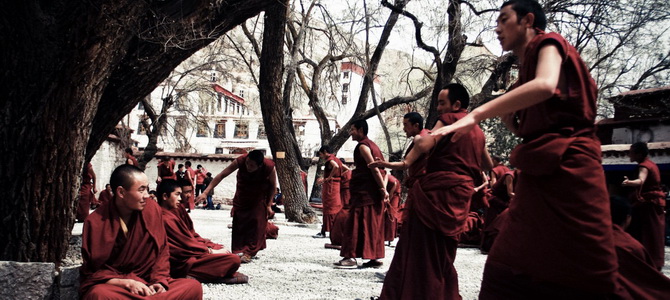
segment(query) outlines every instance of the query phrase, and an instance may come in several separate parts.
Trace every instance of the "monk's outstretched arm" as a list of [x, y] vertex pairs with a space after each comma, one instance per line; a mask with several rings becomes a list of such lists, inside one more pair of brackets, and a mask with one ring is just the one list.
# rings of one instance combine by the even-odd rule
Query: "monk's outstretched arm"
[[[372, 162], [367, 165], [371, 168], [374, 167], [380, 168], [379, 167], [387, 168], [395, 170], [405, 170], [418, 159], [424, 154], [428, 152], [426, 149], [430, 150], [432, 147], [429, 143], [434, 145], [435, 137], [429, 136], [424, 136], [422, 137], [417, 135], [414, 139], [414, 146], [403, 160], [398, 162], [388, 162], [377, 158]], [[422, 143], [423, 147], [416, 146]]]
[[646, 180], [646, 179], [648, 175], [648, 169], [640, 166], [639, 170], [638, 179], [633, 180], [629, 180], [626, 175], [625, 177], [624, 175], [624, 181], [622, 182], [622, 186], [635, 187], [642, 186]]
[[239, 168], [237, 160], [233, 160], [233, 162], [218, 174], [214, 178], [204, 191], [198, 196], [196, 200], [197, 202], [206, 201], [207, 196], [221, 181], [232, 173]]

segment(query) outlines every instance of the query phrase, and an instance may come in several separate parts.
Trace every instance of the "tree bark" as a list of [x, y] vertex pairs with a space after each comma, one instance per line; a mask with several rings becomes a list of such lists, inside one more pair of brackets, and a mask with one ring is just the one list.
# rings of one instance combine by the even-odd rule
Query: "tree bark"
[[[317, 219], [315, 212], [309, 207], [300, 175], [300, 165], [297, 159], [299, 154], [294, 144], [295, 137], [291, 134], [291, 129], [286, 122], [288, 112], [284, 107], [284, 100], [282, 96], [282, 79], [283, 75], [284, 37], [287, 19], [288, 0], [279, 0], [266, 10], [260, 64], [259, 86], [261, 109], [270, 147], [274, 156], [277, 173], [284, 197], [286, 218], [290, 221], [305, 223], [314, 223]], [[283, 152], [283, 157], [277, 154]]]
[[[183, 60], [233, 27], [261, 11], [272, 0], [238, 1], [220, 1], [213, 7], [209, 2], [157, 1], [25, 1], [4, 1], [4, 13], [0, 23], [0, 39], [4, 41], [0, 47], [0, 59], [3, 72], [0, 78], [0, 110], [2, 114], [0, 132], [1, 180], [8, 189], [0, 202], [0, 219], [2, 223], [0, 260], [60, 262], [68, 249], [82, 169], [121, 119]], [[183, 41], [180, 45], [166, 44], [172, 40]]]

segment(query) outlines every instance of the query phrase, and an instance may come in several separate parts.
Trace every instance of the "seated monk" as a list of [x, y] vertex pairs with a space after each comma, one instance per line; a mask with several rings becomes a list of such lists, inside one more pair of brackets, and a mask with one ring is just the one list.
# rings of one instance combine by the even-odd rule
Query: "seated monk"
[[634, 299], [662, 299], [667, 298], [670, 293], [670, 278], [667, 277], [658, 270], [652, 257], [642, 244], [635, 239], [629, 234], [624, 231], [629, 225], [631, 221], [631, 206], [625, 198], [615, 196], [611, 196], [610, 200], [613, 228], [613, 239], [619, 265], [619, 276], [618, 280], [621, 285], [630, 295]]
[[202, 285], [194, 279], [174, 279], [170, 277], [169, 252], [167, 237], [163, 223], [160, 206], [148, 198], [148, 178], [139, 168], [129, 165], [123, 165], [116, 168], [111, 175], [110, 183], [114, 192], [114, 197], [109, 201], [104, 203], [85, 220], [82, 237], [82, 252], [83, 264], [80, 270], [80, 298], [85, 299], [142, 299], [155, 295], [163, 299], [202, 299]]
[[240, 257], [225, 249], [220, 245], [215, 249], [209, 246], [215, 244], [208, 240], [195, 236], [192, 227], [192, 221], [185, 209], [180, 203], [182, 189], [175, 180], [167, 179], [161, 182], [157, 189], [159, 197], [158, 202], [162, 209], [164, 224], [169, 242], [171, 275], [177, 278], [189, 276], [201, 282], [228, 283], [248, 283], [248, 276], [236, 272], [240, 265]]

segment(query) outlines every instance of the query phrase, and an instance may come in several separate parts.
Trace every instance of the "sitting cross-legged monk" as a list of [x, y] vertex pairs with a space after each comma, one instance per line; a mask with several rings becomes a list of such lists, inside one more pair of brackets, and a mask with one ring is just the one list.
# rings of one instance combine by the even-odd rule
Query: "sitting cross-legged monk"
[[[157, 190], [159, 199], [158, 201], [162, 209], [165, 228], [169, 242], [171, 275], [177, 278], [189, 276], [201, 282], [228, 283], [248, 283], [248, 276], [236, 272], [240, 265], [240, 257], [234, 254], [217, 244], [197, 236], [192, 228], [192, 221], [185, 209], [180, 203], [182, 189], [176, 181], [167, 179], [162, 181]], [[216, 245], [220, 247], [210, 247]]]
[[83, 264], [80, 270], [80, 298], [85, 299], [144, 299], [151, 296], [158, 299], [202, 299], [202, 285], [194, 279], [174, 279], [170, 277], [169, 248], [159, 205], [148, 197], [148, 177], [137, 167], [130, 165], [123, 165], [116, 168], [111, 175], [110, 183], [114, 192], [114, 197], [109, 201], [104, 203], [87, 218], [84, 224], [82, 238], [82, 252]]

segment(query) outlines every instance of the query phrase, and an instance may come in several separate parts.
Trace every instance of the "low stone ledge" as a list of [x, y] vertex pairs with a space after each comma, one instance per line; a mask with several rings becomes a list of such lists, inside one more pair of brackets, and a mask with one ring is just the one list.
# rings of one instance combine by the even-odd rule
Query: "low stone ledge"
[[31, 263], [7, 261], [0, 261], [0, 299], [33, 299], [38, 300], [47, 299], [51, 299], [55, 279], [57, 275], [54, 263], [32, 262]]

